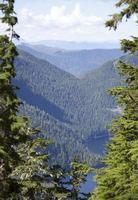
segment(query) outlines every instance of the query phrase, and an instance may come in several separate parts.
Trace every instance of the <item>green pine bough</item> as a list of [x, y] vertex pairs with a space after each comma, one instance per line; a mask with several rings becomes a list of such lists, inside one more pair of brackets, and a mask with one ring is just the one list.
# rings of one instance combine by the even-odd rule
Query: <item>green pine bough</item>
[[[47, 191], [53, 189], [54, 185], [49, 177], [51, 177], [48, 171], [48, 155], [45, 153], [41, 153], [42, 149], [47, 147], [49, 143], [44, 137], [40, 136], [39, 131], [29, 127], [29, 123], [27, 118], [18, 115], [18, 110], [20, 103], [16, 95], [16, 87], [12, 85], [12, 78], [16, 75], [14, 67], [14, 60], [18, 54], [15, 46], [12, 40], [15, 38], [19, 38], [18, 34], [14, 31], [14, 27], [18, 21], [16, 14], [14, 10], [14, 0], [4, 0], [0, 5], [0, 9], [2, 13], [1, 22], [7, 24], [7, 34], [0, 36], [0, 199], [34, 199], [39, 193], [44, 194], [48, 196], [50, 192]], [[41, 152], [40, 152], [39, 148], [41, 146]]]
[[10, 197], [10, 193], [14, 193], [14, 192], [18, 191], [18, 186], [17, 182], [10, 178], [9, 175], [18, 163], [19, 163], [20, 159], [18, 154], [15, 148], [18, 141], [17, 136], [17, 132], [21, 127], [21, 123], [19, 124], [20, 118], [16, 115], [17, 109], [20, 103], [16, 96], [14, 87], [11, 83], [11, 79], [15, 76], [15, 72], [13, 63], [15, 58], [17, 55], [16, 47], [12, 42], [12, 37], [17, 37], [17, 35], [13, 29], [14, 24], [13, 23], [13, 17], [17, 22], [17, 18], [14, 15], [13, 5], [13, 1], [4, 1], [0, 5], [0, 9], [4, 17], [0, 17], [2, 22], [7, 24], [8, 28], [7, 30], [10, 36], [4, 35], [0, 35], [0, 199], [7, 199]]
[[[138, 199], [138, 66], [126, 63], [119, 61], [118, 66], [119, 73], [124, 77], [125, 86], [116, 87], [111, 89], [109, 93], [115, 97], [118, 104], [122, 109], [122, 115], [114, 119], [111, 125], [111, 131], [113, 135], [111, 140], [108, 145], [107, 154], [103, 160], [105, 167], [97, 171], [97, 175], [96, 177], [97, 183], [97, 187], [90, 199], [93, 200], [134, 200]], [[112, 28], [116, 30], [120, 22], [125, 18], [127, 19], [134, 15], [138, 15], [138, 0], [130, 0], [132, 1], [124, 0], [120, 0], [115, 6], [122, 8], [121, 12], [113, 15], [111, 19], [106, 22], [106, 26]], [[138, 56], [138, 37], [132, 37], [131, 41], [125, 39], [121, 41], [121, 47], [124, 52]]]
[[[5, 200], [39, 200], [43, 199], [52, 200], [74, 200], [81, 199], [79, 186], [85, 181], [86, 176], [92, 169], [85, 164], [76, 161], [71, 164], [70, 170], [64, 170], [59, 166], [49, 166], [48, 160], [49, 156], [47, 153], [47, 149], [50, 143], [40, 131], [31, 127], [27, 118], [18, 114], [19, 107], [21, 103], [16, 95], [17, 86], [12, 85], [12, 80], [16, 75], [14, 67], [14, 61], [18, 53], [12, 39], [19, 39], [19, 35], [13, 30], [18, 21], [14, 8], [15, 0], [3, 0], [0, 4], [1, 18], [1, 22], [7, 24], [7, 34], [0, 36], [0, 199]], [[81, 194], [83, 195], [82, 199], [88, 199], [88, 194]], [[64, 185], [70, 186], [69, 188]]]

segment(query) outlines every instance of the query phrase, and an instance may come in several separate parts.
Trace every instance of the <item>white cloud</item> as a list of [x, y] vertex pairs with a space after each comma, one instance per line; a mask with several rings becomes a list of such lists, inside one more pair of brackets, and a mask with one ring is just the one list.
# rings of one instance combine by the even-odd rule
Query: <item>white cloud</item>
[[26, 28], [30, 28], [33, 27], [37, 29], [39, 26], [39, 28], [58, 29], [62, 29], [77, 28], [91, 26], [98, 24], [102, 22], [102, 20], [100, 17], [94, 16], [86, 16], [81, 13], [80, 6], [79, 4], [76, 4], [75, 7], [71, 13], [67, 14], [67, 10], [65, 6], [53, 6], [48, 14], [42, 15], [43, 14], [36, 15], [36, 14], [31, 12], [27, 9], [22, 9], [19, 15], [19, 22], [25, 26]]
[[[22, 7], [17, 11], [19, 22], [16, 28], [17, 33], [21, 36], [21, 38], [27, 41], [34, 41], [54, 39], [57, 40], [63, 40], [86, 41], [99, 41], [97, 42], [104, 41], [117, 41], [123, 38], [125, 38], [131, 35], [137, 35], [137, 26], [135, 29], [134, 20], [135, 22], [135, 17], [128, 23], [123, 24], [119, 26], [119, 28], [116, 32], [110, 31], [105, 27], [104, 23], [107, 16], [102, 14], [100, 10], [96, 12], [93, 10], [94, 15], [89, 9], [84, 6], [82, 10], [79, 6], [84, 4], [75, 3], [77, 4], [67, 4], [47, 7], [41, 10], [40, 8], [36, 9], [35, 5], [30, 7], [24, 4], [25, 8]], [[3, 25], [0, 24], [0, 33], [5, 29]], [[87, 13], [87, 9], [89, 10]], [[72, 11], [71, 9], [72, 6]], [[103, 6], [102, 9], [103, 11]], [[133, 29], [133, 34], [132, 32]]]
[[81, 35], [88, 30], [95, 26], [103, 23], [103, 21], [101, 17], [91, 15], [83, 14], [80, 8], [80, 4], [76, 4], [72, 10], [70, 12], [67, 7], [63, 5], [59, 6], [52, 6], [48, 13], [44, 14], [35, 14], [37, 13], [31, 11], [27, 8], [23, 8], [18, 14], [19, 22], [16, 29], [17, 31], [21, 36], [23, 38], [28, 41], [31, 40], [35, 40], [52, 39], [50, 38], [57, 39], [67, 39], [62, 37], [68, 36], [68, 38], [72, 37], [73, 40], [73, 34], [81, 34]]

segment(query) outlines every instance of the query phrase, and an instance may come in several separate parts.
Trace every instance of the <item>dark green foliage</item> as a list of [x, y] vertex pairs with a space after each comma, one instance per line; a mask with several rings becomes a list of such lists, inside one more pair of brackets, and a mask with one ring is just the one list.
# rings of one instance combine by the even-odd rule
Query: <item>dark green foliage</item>
[[85, 193], [81, 193], [80, 189], [80, 185], [86, 181], [86, 177], [88, 173], [92, 172], [92, 169], [90, 167], [83, 163], [78, 162], [78, 160], [76, 159], [73, 160], [75, 161], [71, 163], [71, 170], [69, 174], [70, 174], [70, 178], [68, 184], [69, 185], [71, 186], [71, 190], [69, 196], [71, 199], [76, 200], [80, 199], [87, 200], [90, 195], [90, 194]]
[[138, 37], [132, 37], [133, 40], [127, 40], [125, 39], [121, 41], [121, 48], [124, 52], [128, 52], [135, 53], [138, 49]]
[[86, 182], [86, 178], [87, 174], [92, 172], [92, 168], [90, 167], [86, 164], [79, 161], [77, 160], [79, 159], [74, 159], [69, 168], [66, 168], [66, 170], [61, 169], [61, 167], [57, 165], [53, 166], [51, 169], [52, 174], [54, 175], [54, 179], [55, 183], [58, 183], [56, 187], [55, 196], [57, 199], [68, 200], [87, 200], [90, 195], [89, 193], [82, 193], [81, 190], [81, 185]]
[[18, 113], [20, 102], [16, 96], [16, 87], [12, 86], [11, 80], [15, 75], [14, 60], [17, 55], [16, 48], [12, 41], [13, 38], [18, 38], [18, 35], [14, 31], [13, 26], [17, 23], [17, 19], [14, 12], [14, 0], [7, 0], [0, 4], [0, 9], [3, 13], [2, 22], [7, 24], [9, 27], [7, 30], [10, 36], [9, 37], [6, 35], [0, 36], [0, 199], [35, 199], [36, 195], [41, 191], [46, 196], [48, 195], [47, 191], [48, 191], [47, 187], [43, 186], [43, 182], [47, 182], [50, 175], [48, 172], [47, 161], [47, 156], [46, 152], [42, 153], [39, 149], [41, 146], [41, 149], [46, 148], [46, 146], [49, 142], [43, 137], [40, 138], [39, 131], [35, 129], [29, 128], [27, 118], [19, 116]]
[[117, 28], [119, 23], [122, 22], [123, 18], [126, 18], [126, 20], [128, 19], [135, 14], [137, 14], [138, 12], [138, 0], [130, 0], [132, 1], [126, 0], [119, 0], [116, 4], [117, 9], [119, 7], [123, 8], [122, 9], [121, 12], [117, 13], [112, 15], [112, 18], [108, 21], [106, 22], [106, 26], [114, 29], [115, 31]]
[[16, 47], [14, 45], [11, 40], [13, 36], [13, 26], [12, 19], [14, 18], [15, 22], [18, 19], [14, 15], [13, 9], [13, 5], [14, 1], [8, 1], [4, 2], [0, 4], [0, 10], [2, 11], [3, 17], [1, 17], [2, 22], [6, 23], [9, 27], [8, 30], [11, 36], [9, 37], [5, 35], [0, 35], [0, 199], [7, 199], [12, 196], [15, 192], [18, 192], [18, 185], [14, 180], [9, 177], [9, 175], [18, 163], [19, 163], [20, 159], [16, 151], [15, 147], [18, 141], [21, 136], [19, 135], [17, 138], [17, 134], [21, 128], [24, 123], [24, 118], [21, 118], [16, 115], [17, 109], [20, 104], [19, 100], [16, 98], [15, 89], [11, 83], [11, 78], [15, 76], [14, 65], [13, 66], [14, 59], [17, 55]]
[[56, 167], [54, 171], [49, 167], [48, 158], [47, 147], [50, 143], [40, 131], [34, 128], [31, 128], [29, 124], [28, 119], [19, 115], [19, 108], [20, 102], [16, 96], [16, 87], [12, 85], [11, 79], [16, 75], [14, 67], [14, 59], [18, 54], [15, 46], [12, 41], [13, 38], [17, 38], [19, 37], [15, 32], [13, 28], [18, 21], [15, 15], [14, 8], [14, 0], [5, 0], [0, 5], [0, 10], [2, 11], [3, 17], [1, 18], [2, 22], [7, 24], [9, 28], [7, 30], [10, 36], [4, 35], [0, 37], [0, 200], [35, 200], [46, 199], [50, 200], [67, 199], [67, 195], [70, 191], [63, 187], [61, 183], [63, 175], [63, 170]]
[[[138, 162], [138, 67], [137, 63], [127, 64], [123, 61], [119, 61], [118, 65], [118, 69], [120, 73], [124, 78], [125, 85], [111, 89], [110, 92], [116, 98], [117, 102], [122, 108], [122, 113], [120, 117], [118, 117], [112, 122], [111, 131], [113, 133], [113, 137], [111, 141], [108, 146], [107, 155], [103, 161], [106, 167], [100, 170], [97, 174], [97, 188], [93, 195], [92, 195], [91, 199], [96, 200], [108, 200], [106, 199], [114, 200], [118, 199], [119, 200], [133, 200], [138, 199]], [[107, 22], [107, 25], [116, 29], [118, 22], [122, 20], [123, 17], [130, 18], [133, 14], [138, 12], [138, 0], [132, 1], [121, 0], [116, 6], [121, 6], [126, 3], [126, 8], [120, 14], [114, 15], [111, 21]], [[132, 40], [122, 40], [121, 44], [122, 48], [125, 52], [129, 52], [137, 57], [138, 45], [138, 41], [137, 37], [133, 37]], [[120, 16], [120, 19], [116, 18]]]

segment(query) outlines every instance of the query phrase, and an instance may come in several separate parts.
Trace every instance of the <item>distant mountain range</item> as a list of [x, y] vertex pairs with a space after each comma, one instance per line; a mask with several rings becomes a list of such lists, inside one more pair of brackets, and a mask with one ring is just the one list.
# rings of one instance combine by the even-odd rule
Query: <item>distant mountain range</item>
[[50, 47], [43, 45], [32, 45], [24, 43], [20, 45], [17, 47], [37, 57], [50, 62], [51, 63], [58, 66], [59, 68], [72, 74], [78, 77], [81, 77], [88, 72], [99, 67], [105, 63], [106, 62], [110, 60], [116, 59], [125, 54], [118, 49], [101, 49], [85, 50], [71, 51], [58, 48]]
[[112, 42], [85, 42], [86, 41], [82, 42], [69, 41], [55, 40], [44, 40], [46, 41], [41, 41], [33, 43], [32, 42], [33, 46], [35, 44], [40, 45], [44, 45], [56, 48], [59, 48], [69, 50], [79, 50], [86, 49], [84, 50], [93, 49], [110, 49], [119, 48], [119, 44], [114, 42], [110, 43]]

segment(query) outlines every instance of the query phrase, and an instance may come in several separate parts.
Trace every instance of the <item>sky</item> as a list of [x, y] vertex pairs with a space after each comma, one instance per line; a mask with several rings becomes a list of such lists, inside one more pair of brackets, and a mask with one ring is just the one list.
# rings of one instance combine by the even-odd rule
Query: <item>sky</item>
[[[136, 16], [132, 17], [132, 19], [127, 22], [125, 21], [119, 26], [117, 31], [109, 31], [109, 29], [105, 27], [104, 22], [108, 19], [110, 15], [118, 11], [114, 5], [116, 1], [114, 0], [28, 0], [16, 0], [15, 7], [16, 12], [18, 15], [18, 25], [16, 25], [16, 30], [23, 40], [27, 42], [34, 42], [46, 40], [57, 40], [76, 41], [99, 42], [117, 42], [121, 39], [130, 37], [132, 35], [138, 35], [138, 28], [135, 22]], [[4, 26], [0, 24], [0, 33], [4, 30]]]

